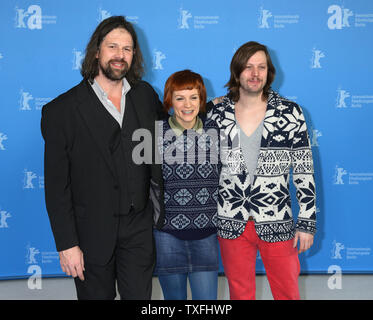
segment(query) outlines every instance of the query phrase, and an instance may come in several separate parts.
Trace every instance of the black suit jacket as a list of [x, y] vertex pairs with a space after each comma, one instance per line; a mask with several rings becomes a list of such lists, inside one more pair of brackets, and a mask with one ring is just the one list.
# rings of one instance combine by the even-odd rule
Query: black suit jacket
[[[80, 84], [61, 95], [43, 107], [41, 124], [42, 134], [45, 141], [45, 149], [44, 168], [46, 205], [57, 249], [61, 251], [79, 245], [84, 254], [85, 261], [98, 264], [105, 264], [110, 258], [113, 252], [116, 240], [120, 199], [119, 181], [107, 141], [108, 137], [103, 136], [104, 125], [118, 126], [111, 131], [120, 130], [119, 125], [114, 121], [103, 123], [102, 118], [102, 105], [88, 82], [83, 80]], [[140, 81], [130, 89], [126, 96], [126, 105], [122, 135], [126, 138], [125, 152], [131, 157], [132, 150], [139, 142], [132, 141], [132, 133], [136, 129], [133, 123], [126, 123], [127, 110], [134, 109], [140, 127], [148, 130], [154, 138], [154, 122], [160, 115], [162, 106], [153, 88], [146, 82]], [[149, 199], [149, 186], [151, 177], [158, 184], [161, 180], [160, 165], [136, 164], [131, 161], [128, 165], [128, 187], [132, 197], [133, 209], [135, 213], [143, 210], [147, 206]]]

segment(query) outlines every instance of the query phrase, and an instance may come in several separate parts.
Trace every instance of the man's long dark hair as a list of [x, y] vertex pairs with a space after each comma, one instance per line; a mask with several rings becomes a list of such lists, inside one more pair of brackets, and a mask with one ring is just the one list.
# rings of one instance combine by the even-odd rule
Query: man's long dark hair
[[88, 44], [87, 45], [85, 53], [85, 57], [82, 63], [81, 74], [83, 78], [91, 82], [98, 75], [99, 71], [98, 60], [95, 56], [99, 50], [103, 40], [108, 33], [117, 28], [122, 28], [129, 32], [132, 37], [134, 54], [131, 67], [125, 76], [128, 82], [132, 85], [141, 79], [144, 71], [142, 54], [140, 49], [135, 31], [131, 23], [127, 21], [123, 16], [112, 16], [102, 21], [97, 27], [92, 35]]

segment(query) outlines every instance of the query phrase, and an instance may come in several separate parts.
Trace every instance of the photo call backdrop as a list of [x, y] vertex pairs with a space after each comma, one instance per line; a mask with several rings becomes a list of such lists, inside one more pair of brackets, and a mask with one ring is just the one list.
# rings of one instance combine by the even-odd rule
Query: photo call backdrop
[[[373, 208], [373, 147], [372, 143], [373, 95], [372, 75], [373, 71], [373, 0], [214, 0], [144, 0], [128, 1], [68, 0], [20, 1], [2, 0], [0, 4], [0, 218], [0, 279], [27, 278], [34, 276], [50, 277], [63, 276], [55, 246], [44, 202], [43, 141], [40, 131], [40, 123], [42, 106], [81, 81], [80, 68], [86, 45], [92, 33], [100, 21], [112, 15], [123, 15], [134, 24], [145, 60], [145, 80], [152, 84], [162, 100], [165, 80], [174, 72], [188, 68], [203, 75], [209, 99], [227, 94], [224, 86], [230, 77], [229, 64], [234, 53], [243, 43], [253, 40], [268, 45], [277, 73], [272, 87], [282, 95], [298, 103], [304, 110], [310, 135], [314, 160], [317, 194], [318, 229], [312, 248], [299, 256], [303, 273], [373, 273]], [[292, 191], [293, 215], [298, 213], [294, 187]], [[264, 267], [258, 254], [257, 273], [264, 273]]]

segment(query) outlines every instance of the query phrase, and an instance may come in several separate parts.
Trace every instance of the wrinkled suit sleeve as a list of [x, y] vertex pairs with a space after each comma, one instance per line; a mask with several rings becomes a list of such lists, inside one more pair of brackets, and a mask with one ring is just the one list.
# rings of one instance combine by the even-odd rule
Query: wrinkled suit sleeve
[[42, 134], [45, 142], [44, 165], [45, 189], [45, 194], [46, 206], [55, 240], [57, 251], [60, 251], [68, 249], [79, 244], [75, 221], [72, 199], [68, 151], [69, 147], [66, 133], [63, 127], [63, 117], [60, 112], [61, 106], [54, 102], [43, 107], [42, 111], [41, 128]]

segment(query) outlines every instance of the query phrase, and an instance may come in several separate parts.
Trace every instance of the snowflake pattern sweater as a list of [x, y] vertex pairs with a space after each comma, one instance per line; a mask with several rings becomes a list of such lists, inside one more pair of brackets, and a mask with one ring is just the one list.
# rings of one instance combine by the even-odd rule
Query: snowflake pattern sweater
[[[225, 150], [221, 153], [222, 167], [219, 185], [218, 210], [218, 235], [223, 238], [234, 239], [240, 236], [245, 228], [250, 212], [254, 217], [256, 231], [260, 239], [269, 242], [287, 241], [293, 238], [296, 230], [313, 234], [316, 232], [316, 213], [314, 171], [311, 148], [305, 120], [301, 109], [297, 104], [282, 97], [275, 92], [271, 90], [269, 95], [265, 117], [258, 162], [254, 177], [253, 183], [251, 184], [240, 145], [234, 111], [234, 102], [227, 96], [209, 111], [208, 117], [216, 122], [221, 132], [221, 145], [225, 146]], [[293, 220], [289, 187], [290, 169], [296, 189], [296, 195], [300, 209], [296, 223]]]

